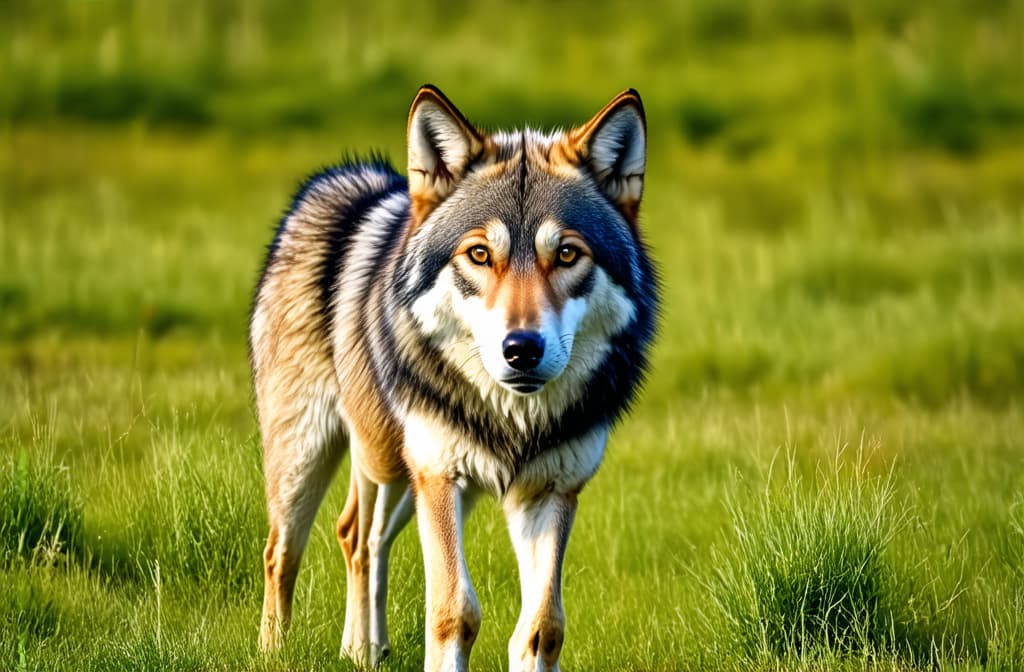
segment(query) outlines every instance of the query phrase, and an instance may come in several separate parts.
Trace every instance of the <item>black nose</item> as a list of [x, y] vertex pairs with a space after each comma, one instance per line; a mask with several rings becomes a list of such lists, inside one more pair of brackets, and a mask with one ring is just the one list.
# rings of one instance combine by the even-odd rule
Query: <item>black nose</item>
[[527, 371], [536, 367], [542, 359], [544, 351], [544, 340], [540, 333], [533, 331], [517, 330], [509, 333], [503, 341], [503, 355], [510, 366], [520, 371]]

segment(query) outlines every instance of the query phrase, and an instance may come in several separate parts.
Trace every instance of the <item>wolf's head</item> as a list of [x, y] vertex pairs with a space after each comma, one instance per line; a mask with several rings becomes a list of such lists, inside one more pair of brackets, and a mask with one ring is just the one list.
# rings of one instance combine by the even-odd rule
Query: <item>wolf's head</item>
[[631, 89], [618, 95], [585, 124], [567, 132], [541, 133], [530, 130], [487, 134], [472, 125], [440, 91], [427, 85], [420, 90], [411, 107], [408, 126], [408, 167], [412, 220], [398, 279], [419, 330], [461, 373], [483, 390], [499, 387], [529, 396], [561, 377], [581, 386], [606, 357], [613, 338], [629, 327], [637, 311], [633, 296], [640, 274], [637, 216], [643, 187], [646, 152], [645, 116], [639, 95]]

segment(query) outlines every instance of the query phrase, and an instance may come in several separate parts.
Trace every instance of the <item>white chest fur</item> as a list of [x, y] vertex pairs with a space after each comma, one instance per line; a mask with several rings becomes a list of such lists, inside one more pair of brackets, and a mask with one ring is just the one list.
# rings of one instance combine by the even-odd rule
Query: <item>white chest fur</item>
[[523, 464], [514, 466], [499, 458], [487, 448], [477, 444], [461, 433], [452, 431], [442, 422], [426, 414], [412, 413], [405, 420], [405, 456], [414, 471], [430, 475], [440, 475], [457, 480], [465, 480], [499, 498], [513, 490], [523, 493], [551, 490], [565, 492], [578, 489], [591, 478], [602, 461], [608, 436], [608, 427], [596, 427], [587, 434], [545, 451]]

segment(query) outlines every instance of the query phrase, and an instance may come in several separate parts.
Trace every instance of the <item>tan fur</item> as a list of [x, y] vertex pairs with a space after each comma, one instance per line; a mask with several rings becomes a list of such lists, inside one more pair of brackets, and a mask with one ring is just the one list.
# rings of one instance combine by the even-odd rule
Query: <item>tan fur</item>
[[[346, 423], [352, 436], [357, 439], [353, 442], [359, 452], [353, 459], [358, 459], [361, 469], [374, 481], [380, 483], [392, 482], [402, 476], [404, 468], [401, 455], [402, 445], [401, 430], [395, 423], [382, 398], [365, 392], [375, 387], [365, 347], [357, 346], [338, 354], [339, 366], [348, 373], [345, 386], [340, 393], [341, 405], [345, 410]], [[366, 451], [361, 447], [373, 447]]]
[[[354, 312], [363, 306], [342, 304], [335, 318], [338, 322], [334, 342], [336, 377], [343, 382], [339, 390], [340, 405], [346, 426], [352, 438], [353, 460], [357, 460], [363, 473], [376, 483], [390, 483], [404, 476], [404, 465], [402, 459], [402, 431], [387, 407], [384, 397], [372, 375], [372, 368], [365, 340], [356, 332], [359, 322]], [[374, 287], [371, 296], [371, 305], [381, 305], [383, 288]], [[380, 264], [384, 260], [370, 260]]]
[[[279, 645], [281, 633], [290, 620], [292, 596], [301, 550], [287, 541], [285, 531], [295, 495], [287, 491], [293, 446], [305, 439], [302, 428], [310, 422], [310, 398], [321, 397], [320, 403], [332, 407], [338, 396], [333, 364], [319, 334], [315, 301], [303, 287], [318, 259], [314, 258], [268, 274], [263, 287], [266, 297], [274, 297], [257, 309], [253, 319], [265, 325], [253, 347], [260, 365], [255, 368], [255, 383], [263, 392], [258, 398], [257, 410], [263, 438], [270, 531], [264, 554], [266, 586], [260, 639], [266, 649]], [[327, 460], [342, 453], [341, 436], [326, 439], [339, 445], [326, 447]], [[298, 236], [286, 245], [307, 246], [310, 241]], [[293, 373], [300, 370], [305, 374], [300, 378]], [[297, 544], [304, 547], [304, 539]]]
[[347, 568], [350, 574], [355, 572], [355, 567], [353, 563], [359, 543], [358, 508], [358, 480], [353, 473], [351, 480], [345, 504], [336, 525], [336, 536], [344, 556]]

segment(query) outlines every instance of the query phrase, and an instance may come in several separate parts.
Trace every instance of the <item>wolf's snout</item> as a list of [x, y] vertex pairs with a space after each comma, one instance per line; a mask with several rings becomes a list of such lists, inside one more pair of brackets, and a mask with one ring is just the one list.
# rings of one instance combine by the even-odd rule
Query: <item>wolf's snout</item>
[[544, 353], [544, 337], [536, 331], [517, 330], [509, 333], [503, 341], [503, 354], [506, 361], [512, 368], [521, 371], [527, 371], [535, 368], [540, 362]]

